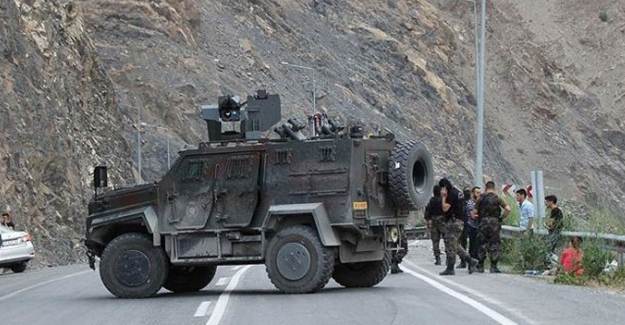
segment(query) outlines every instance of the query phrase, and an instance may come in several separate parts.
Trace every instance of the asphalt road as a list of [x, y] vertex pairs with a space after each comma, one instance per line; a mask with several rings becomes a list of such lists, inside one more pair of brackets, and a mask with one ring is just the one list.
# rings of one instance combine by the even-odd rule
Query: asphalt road
[[625, 295], [587, 288], [553, 285], [540, 280], [514, 275], [485, 273], [469, 275], [462, 269], [454, 277], [443, 278], [435, 274], [441, 269], [431, 264], [427, 242], [418, 242], [402, 265], [405, 273], [397, 275], [390, 275], [377, 287], [365, 289], [345, 289], [332, 282], [317, 294], [289, 295], [278, 293], [267, 279], [264, 266], [220, 267], [212, 283], [202, 291], [194, 294], [175, 295], [163, 289], [155, 298], [138, 300], [117, 299], [110, 295], [101, 283], [98, 274], [84, 265], [78, 265], [30, 271], [20, 274], [0, 274], [0, 324], [230, 324], [452, 324], [625, 324]]

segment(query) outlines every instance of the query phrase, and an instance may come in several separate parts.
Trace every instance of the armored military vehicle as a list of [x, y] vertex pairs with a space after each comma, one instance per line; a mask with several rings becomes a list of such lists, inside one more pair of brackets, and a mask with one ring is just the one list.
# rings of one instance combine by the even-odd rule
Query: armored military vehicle
[[[107, 289], [116, 296], [135, 298], [152, 296], [162, 287], [174, 292], [199, 291], [210, 282], [218, 265], [265, 264], [270, 281], [280, 290], [287, 293], [306, 293], [318, 291], [332, 278], [345, 287], [369, 287], [378, 284], [389, 272], [390, 252], [401, 249], [402, 234], [409, 213], [423, 206], [432, 188], [432, 161], [427, 149], [416, 141], [398, 142], [391, 133], [367, 135], [360, 126], [344, 127], [320, 114], [313, 116], [305, 137], [306, 124], [294, 119], [281, 123], [280, 96], [259, 91], [242, 102], [238, 97], [221, 96], [217, 105], [202, 106], [200, 115], [207, 123], [209, 140], [195, 149], [182, 151], [170, 170], [156, 183], [108, 191], [106, 166], [97, 166], [94, 171], [95, 195], [89, 203], [85, 241], [92, 269], [98, 256], [100, 276]], [[275, 124], [275, 136], [267, 136]]]

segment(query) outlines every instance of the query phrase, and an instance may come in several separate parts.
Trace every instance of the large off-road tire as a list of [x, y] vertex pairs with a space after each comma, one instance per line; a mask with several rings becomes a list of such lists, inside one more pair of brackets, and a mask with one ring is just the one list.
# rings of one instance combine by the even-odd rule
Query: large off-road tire
[[212, 265], [208, 266], [171, 266], [169, 270], [168, 276], [163, 286], [167, 290], [177, 293], [190, 292], [195, 292], [200, 290], [207, 286], [213, 278], [216, 272], [217, 266]]
[[145, 234], [135, 233], [126, 233], [115, 238], [107, 245], [102, 255], [100, 265], [100, 277], [106, 288], [114, 295], [121, 298], [143, 298], [152, 296], [161, 288], [168, 274], [169, 265], [167, 257], [162, 248], [153, 246], [151, 238]]
[[376, 285], [384, 279], [390, 270], [391, 262], [391, 254], [385, 253], [383, 259], [379, 261], [362, 262], [354, 263], [342, 263], [336, 265], [333, 275], [334, 280], [341, 285], [347, 287], [371, 287]]
[[433, 168], [431, 155], [427, 149], [422, 143], [415, 141], [407, 141], [405, 142], [396, 144], [391, 154], [389, 170], [389, 189], [396, 206], [401, 209], [416, 210], [422, 208], [427, 202], [431, 196], [432, 189], [434, 184], [433, 175]]
[[333, 272], [335, 255], [333, 249], [323, 246], [315, 230], [307, 226], [292, 226], [281, 230], [271, 239], [266, 251], [266, 269], [271, 282], [280, 290], [285, 293], [308, 293], [315, 292], [323, 288], [329, 280]]
[[25, 271], [27, 267], [27, 262], [22, 262], [20, 263], [11, 265], [10, 268], [14, 273], [21, 273]]

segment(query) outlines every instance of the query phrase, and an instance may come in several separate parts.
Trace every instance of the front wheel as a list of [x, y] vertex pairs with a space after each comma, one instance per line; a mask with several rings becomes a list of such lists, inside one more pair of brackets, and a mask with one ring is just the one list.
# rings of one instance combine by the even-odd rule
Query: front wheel
[[317, 234], [310, 226], [293, 226], [281, 230], [272, 238], [268, 246], [266, 256], [266, 269], [271, 282], [281, 291], [287, 293], [309, 293], [318, 291], [326, 285], [332, 274], [334, 266], [334, 251], [330, 248], [323, 246]]
[[20, 262], [22, 263], [15, 264], [9, 267], [15, 273], [20, 273], [25, 271], [27, 267], [27, 262]]
[[107, 245], [102, 255], [100, 265], [100, 276], [105, 287], [114, 295], [121, 298], [144, 298], [154, 295], [162, 286], [168, 274], [168, 262], [166, 254], [160, 247], [154, 247], [149, 236], [138, 233], [126, 233], [115, 238]]
[[385, 253], [383, 259], [379, 261], [375, 261], [352, 263], [344, 263], [336, 265], [333, 276], [334, 280], [341, 285], [347, 287], [371, 287], [376, 285], [382, 281], [385, 278], [389, 271], [391, 263], [391, 257], [389, 253]]
[[214, 277], [217, 267], [213, 265], [207, 266], [174, 266], [170, 267], [168, 275], [163, 287], [168, 290], [176, 293], [189, 292], [195, 292], [200, 290], [207, 286]]

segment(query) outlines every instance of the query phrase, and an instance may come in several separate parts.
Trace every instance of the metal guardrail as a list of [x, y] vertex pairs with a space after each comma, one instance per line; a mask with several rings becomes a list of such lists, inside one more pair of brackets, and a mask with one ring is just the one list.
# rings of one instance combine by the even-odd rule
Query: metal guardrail
[[417, 227], [406, 228], [405, 231], [407, 238], [411, 240], [423, 237], [426, 235], [427, 231], [427, 227], [425, 226], [415, 226]]
[[[619, 267], [625, 267], [625, 236], [621, 235], [590, 232], [570, 231], [562, 231], [561, 236], [570, 238], [573, 237], [579, 237], [587, 239], [595, 239], [602, 240], [605, 244], [605, 248], [616, 253]], [[503, 225], [501, 231], [501, 236], [504, 238], [511, 238], [509, 239], [519, 238], [524, 235], [527, 231], [518, 227]], [[415, 239], [425, 237], [427, 230], [426, 226], [419, 226], [406, 229], [406, 234], [409, 239]], [[544, 229], [533, 230], [533, 235], [548, 236], [548, 231]]]
[[[621, 235], [591, 232], [569, 231], [562, 231], [559, 235], [570, 238], [573, 237], [580, 237], [586, 239], [595, 239], [604, 241], [606, 249], [615, 252], [617, 255], [617, 261], [620, 267], [625, 267], [625, 236]], [[526, 231], [518, 227], [503, 225], [501, 231], [501, 236], [504, 238], [518, 238], [528, 231]], [[533, 230], [533, 235], [548, 236], [548, 231], [544, 229]]]

